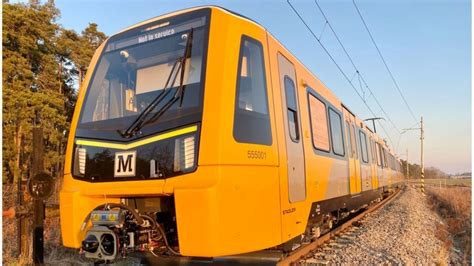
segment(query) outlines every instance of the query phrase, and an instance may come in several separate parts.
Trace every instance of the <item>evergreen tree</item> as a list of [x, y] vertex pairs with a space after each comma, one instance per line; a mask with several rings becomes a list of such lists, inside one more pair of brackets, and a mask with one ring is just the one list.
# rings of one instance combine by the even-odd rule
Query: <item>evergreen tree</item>
[[95, 50], [106, 37], [102, 32], [98, 31], [97, 25], [92, 23], [80, 35], [72, 31], [63, 28], [56, 22], [60, 14], [52, 0], [42, 4], [37, 0], [31, 0], [28, 4], [18, 3], [12, 4], [4, 1], [3, 8], [3, 47], [3, 173], [4, 181], [13, 182], [29, 176], [32, 146], [32, 130], [37, 113], [41, 114], [41, 125], [44, 133], [45, 169], [58, 177], [62, 172], [63, 156], [67, 137], [65, 133], [68, 129], [76, 98], [76, 86], [80, 81]]

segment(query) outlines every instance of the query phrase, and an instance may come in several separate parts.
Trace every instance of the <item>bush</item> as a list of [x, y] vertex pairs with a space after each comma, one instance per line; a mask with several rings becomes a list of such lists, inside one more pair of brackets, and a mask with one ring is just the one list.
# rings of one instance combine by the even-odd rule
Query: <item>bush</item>
[[[471, 204], [471, 187], [446, 187], [444, 188], [430, 187], [426, 190], [431, 197], [433, 206], [444, 219], [445, 220], [446, 228], [451, 235], [450, 237], [442, 237], [444, 234], [439, 234], [441, 240], [443, 240], [447, 246], [453, 245], [454, 249], [462, 252], [464, 260], [464, 262], [470, 264], [471, 256], [471, 225], [472, 221]], [[442, 230], [436, 230], [439, 232]]]

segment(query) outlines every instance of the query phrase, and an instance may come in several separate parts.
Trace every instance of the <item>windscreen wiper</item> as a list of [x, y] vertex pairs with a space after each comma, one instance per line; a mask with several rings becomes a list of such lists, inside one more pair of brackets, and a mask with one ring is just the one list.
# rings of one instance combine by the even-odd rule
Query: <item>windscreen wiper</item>
[[[192, 41], [193, 35], [193, 28], [187, 36], [185, 51], [183, 56], [176, 59], [172, 67], [166, 82], [164, 88], [158, 96], [144, 109], [130, 126], [125, 131], [117, 130], [117, 131], [123, 138], [129, 138], [134, 136], [147, 124], [154, 122], [158, 119], [177, 101], [181, 98], [180, 105], [182, 107], [183, 98], [185, 89], [183, 84], [186, 65], [186, 59], [191, 56]], [[152, 116], [148, 120], [147, 118], [151, 113], [170, 93], [176, 81], [179, 72], [180, 76], [180, 84], [174, 95]]]

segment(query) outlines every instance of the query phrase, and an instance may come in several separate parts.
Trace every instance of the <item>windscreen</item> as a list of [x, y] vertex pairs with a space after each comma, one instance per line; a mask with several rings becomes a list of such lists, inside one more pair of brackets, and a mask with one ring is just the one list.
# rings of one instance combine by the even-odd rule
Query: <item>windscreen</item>
[[[106, 45], [96, 67], [83, 104], [80, 120], [76, 135], [83, 137], [94, 137], [112, 139], [119, 139], [123, 138], [116, 131], [126, 129], [164, 90], [171, 90], [168, 96], [151, 112], [157, 112], [174, 94], [181, 83], [184, 90], [182, 99], [173, 104], [159, 120], [143, 129], [145, 135], [195, 121], [200, 119], [202, 110], [203, 84], [208, 31], [209, 15], [201, 11], [187, 14], [166, 20], [148, 24], [137, 29], [122, 33], [111, 38]], [[188, 48], [190, 52], [185, 60], [183, 74], [172, 70], [179, 59], [185, 55], [186, 44], [191, 32], [192, 39]]]

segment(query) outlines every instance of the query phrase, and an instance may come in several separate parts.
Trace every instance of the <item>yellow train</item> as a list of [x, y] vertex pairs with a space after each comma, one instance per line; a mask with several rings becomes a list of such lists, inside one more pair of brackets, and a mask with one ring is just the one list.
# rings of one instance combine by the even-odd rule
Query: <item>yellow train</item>
[[108, 38], [96, 51], [79, 93], [68, 142], [63, 186], [60, 195], [61, 229], [64, 246], [82, 249], [86, 257], [110, 261], [119, 255], [137, 251], [149, 251], [183, 256], [212, 257], [244, 253], [270, 248], [290, 249], [299, 243], [318, 236], [347, 214], [377, 199], [392, 185], [401, 180], [400, 163], [383, 140], [375, 134], [263, 27], [249, 19], [219, 7], [198, 7], [175, 12], [142, 22]]

